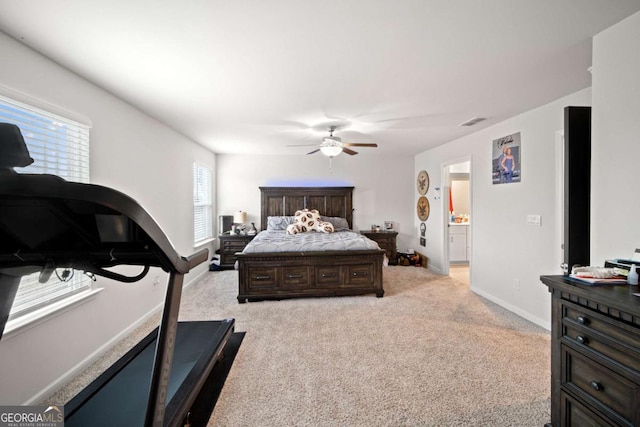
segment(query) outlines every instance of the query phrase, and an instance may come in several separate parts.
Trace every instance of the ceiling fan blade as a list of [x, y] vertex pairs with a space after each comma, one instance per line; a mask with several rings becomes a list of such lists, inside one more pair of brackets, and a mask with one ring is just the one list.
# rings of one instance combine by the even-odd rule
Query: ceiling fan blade
[[343, 147], [343, 152], [350, 155], [355, 155], [359, 153], [355, 151], [345, 147]]
[[319, 147], [318, 149], [312, 151], [306, 154], [308, 155], [313, 154], [320, 151]]
[[312, 143], [314, 144], [296, 144], [284, 145], [287, 147], [294, 147], [311, 146], [315, 146], [319, 145], [316, 143]]
[[375, 147], [379, 146], [375, 143], [343, 143], [343, 146], [351, 146], [368, 147]]

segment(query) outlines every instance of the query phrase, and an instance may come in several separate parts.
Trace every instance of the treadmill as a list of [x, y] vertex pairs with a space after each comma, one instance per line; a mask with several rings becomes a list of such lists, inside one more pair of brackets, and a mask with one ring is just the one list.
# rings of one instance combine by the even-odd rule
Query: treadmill
[[[184, 424], [202, 388], [220, 363], [225, 352], [235, 356], [228, 344], [234, 330], [235, 320], [191, 322], [178, 322], [178, 318], [184, 275], [208, 259], [208, 250], [204, 249], [186, 257], [179, 255], [157, 223], [135, 200], [116, 190], [102, 186], [70, 182], [53, 175], [16, 173], [14, 167], [25, 167], [33, 163], [19, 128], [14, 124], [0, 123], [0, 340], [4, 329], [22, 276], [38, 272], [40, 282], [45, 283], [56, 269], [73, 269], [119, 281], [133, 283], [143, 278], [151, 267], [159, 267], [170, 274], [160, 325], [103, 374], [65, 405], [65, 426], [85, 425], [175, 426]], [[133, 276], [126, 276], [108, 268], [121, 265], [141, 266], [141, 272]], [[240, 342], [235, 338], [235, 352]]]

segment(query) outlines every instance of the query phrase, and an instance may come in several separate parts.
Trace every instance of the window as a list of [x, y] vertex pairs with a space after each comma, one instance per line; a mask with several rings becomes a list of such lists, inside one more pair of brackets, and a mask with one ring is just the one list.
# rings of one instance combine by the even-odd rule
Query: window
[[[20, 128], [34, 163], [28, 167], [14, 169], [19, 173], [42, 173], [58, 175], [69, 181], [89, 183], [89, 126], [77, 122], [0, 95], [0, 122], [16, 124]], [[55, 273], [47, 283], [39, 283], [37, 273], [22, 278], [19, 288], [10, 313], [9, 320], [13, 320], [83, 291], [88, 291], [91, 287], [91, 280], [83, 274], [58, 271], [62, 281]]]
[[194, 213], [194, 243], [197, 245], [205, 242], [213, 237], [212, 206], [211, 187], [212, 177], [211, 170], [206, 166], [200, 163], [194, 162], [193, 167]]

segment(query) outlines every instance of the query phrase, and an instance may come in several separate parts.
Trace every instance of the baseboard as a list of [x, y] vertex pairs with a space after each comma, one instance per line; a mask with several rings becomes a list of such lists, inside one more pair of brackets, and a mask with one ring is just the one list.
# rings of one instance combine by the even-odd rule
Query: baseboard
[[[138, 320], [130, 325], [77, 364], [72, 368], [56, 379], [42, 390], [23, 403], [22, 405], [38, 405], [56, 392], [62, 387], [82, 372], [136, 329], [157, 313], [162, 310], [165, 301], [163, 301], [138, 319]], [[207, 268], [199, 274], [187, 282], [183, 286], [183, 290], [199, 280], [207, 273], [209, 273]]]
[[518, 307], [504, 301], [492, 295], [473, 287], [469, 289], [473, 292], [493, 302], [506, 309], [531, 322], [549, 331], [551, 330], [551, 322], [544, 320], [525, 311]]
[[439, 275], [443, 275], [443, 273], [441, 269], [433, 266], [432, 265], [428, 265], [427, 267], [429, 271], [433, 272], [434, 273]]
[[209, 269], [208, 271], [208, 263], [206, 266], [207, 268], [205, 268], [198, 274], [183, 285], [183, 290], [187, 288], [198, 281], [206, 275], [204, 274], [210, 273]]

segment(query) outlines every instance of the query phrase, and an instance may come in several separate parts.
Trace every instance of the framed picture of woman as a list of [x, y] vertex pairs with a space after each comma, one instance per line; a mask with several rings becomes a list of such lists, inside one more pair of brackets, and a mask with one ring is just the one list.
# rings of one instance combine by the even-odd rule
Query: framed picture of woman
[[521, 182], [521, 136], [519, 132], [493, 140], [492, 147], [492, 180], [493, 184], [503, 184]]

